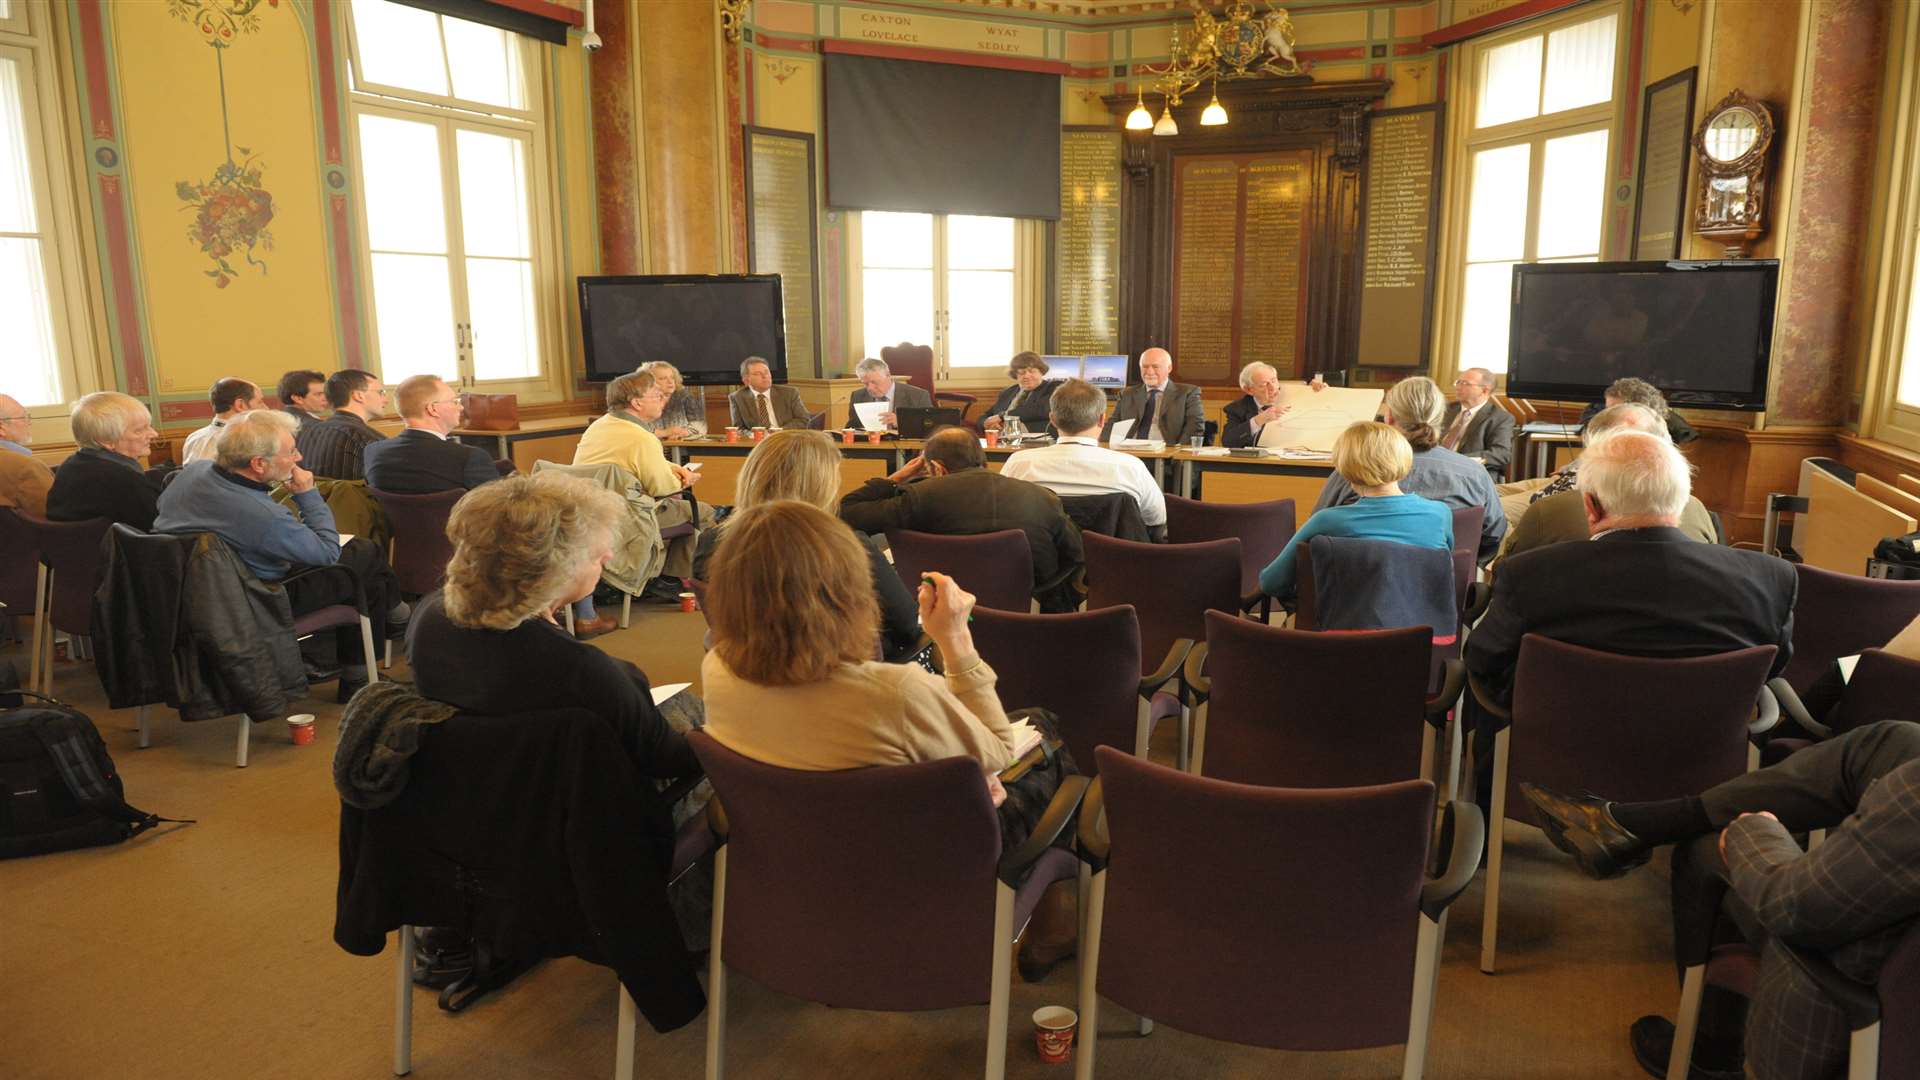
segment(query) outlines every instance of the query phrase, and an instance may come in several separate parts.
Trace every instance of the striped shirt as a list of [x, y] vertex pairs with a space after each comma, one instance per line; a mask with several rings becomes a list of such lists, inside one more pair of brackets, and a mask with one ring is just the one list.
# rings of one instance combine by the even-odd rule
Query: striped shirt
[[365, 447], [385, 437], [354, 413], [339, 411], [323, 421], [307, 423], [300, 428], [296, 438], [296, 445], [302, 456], [301, 465], [320, 477], [345, 480], [364, 480], [364, 463], [363, 454]]

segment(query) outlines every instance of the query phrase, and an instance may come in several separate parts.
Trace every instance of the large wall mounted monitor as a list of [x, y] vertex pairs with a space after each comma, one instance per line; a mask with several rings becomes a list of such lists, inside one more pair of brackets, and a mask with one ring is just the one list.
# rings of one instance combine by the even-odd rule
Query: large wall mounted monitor
[[[1513, 267], [1507, 393], [1516, 397], [1593, 401], [1618, 377], [1640, 377], [1658, 387], [1674, 406], [1757, 411], [1765, 408], [1779, 264], [1777, 260], [1694, 261], [1527, 264]], [[1463, 366], [1470, 366], [1475, 358], [1461, 357]]]
[[766, 359], [775, 382], [786, 382], [785, 330], [779, 274], [750, 275], [580, 276], [578, 288], [587, 377], [593, 381], [608, 381], [652, 360], [673, 363], [689, 385], [726, 385], [740, 382], [739, 365], [750, 355]]

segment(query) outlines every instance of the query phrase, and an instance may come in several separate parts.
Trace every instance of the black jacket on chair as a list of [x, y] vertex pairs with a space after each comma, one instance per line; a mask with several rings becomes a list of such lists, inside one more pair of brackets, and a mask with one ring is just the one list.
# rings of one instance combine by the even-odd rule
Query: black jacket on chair
[[574, 956], [612, 968], [652, 1027], [665, 1033], [697, 1018], [706, 1002], [666, 891], [675, 838], [667, 810], [622, 749], [611, 726], [591, 712], [576, 708], [505, 716], [457, 715], [427, 729], [412, 760], [406, 785], [392, 803], [367, 812], [342, 803], [334, 941], [349, 954], [373, 957], [385, 948], [388, 933], [403, 925], [448, 927], [467, 932], [517, 956]]
[[1501, 562], [1488, 609], [1467, 640], [1464, 657], [1467, 670], [1503, 701], [1509, 697], [1522, 638], [1530, 632], [1595, 650], [1644, 657], [1690, 657], [1765, 645], [1779, 648], [1771, 674], [1778, 674], [1791, 659], [1792, 613], [1798, 582], [1790, 563], [1756, 552], [1700, 543], [1675, 527], [1615, 530], [1591, 541], [1554, 544]]
[[244, 713], [256, 722], [287, 716], [289, 702], [306, 693], [305, 669], [293, 633], [293, 616], [285, 588], [258, 580], [214, 533], [148, 535], [117, 524], [106, 534], [102, 577], [93, 599], [93, 626], [112, 628], [95, 638], [99, 675], [113, 709], [163, 703], [177, 710], [183, 720], [194, 721]]
[[461, 488], [470, 490], [500, 477], [492, 458], [484, 450], [437, 437], [429, 432], [409, 428], [392, 438], [368, 444], [363, 451], [366, 483], [371, 489], [402, 494], [426, 494]]
[[1067, 516], [1057, 495], [1040, 485], [1000, 475], [981, 466], [902, 485], [877, 477], [842, 498], [841, 517], [857, 530], [875, 535], [897, 528], [944, 535], [974, 535], [1008, 529], [1022, 529], [1029, 543], [1036, 588], [1084, 562], [1080, 530]]

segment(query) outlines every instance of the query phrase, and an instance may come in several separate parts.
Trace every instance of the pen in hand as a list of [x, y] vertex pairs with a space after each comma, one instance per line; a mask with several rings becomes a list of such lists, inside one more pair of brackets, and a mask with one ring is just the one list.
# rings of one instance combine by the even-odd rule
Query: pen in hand
[[[937, 600], [939, 588], [933, 577], [930, 575], [923, 574], [921, 578], [921, 584], [932, 589]], [[968, 624], [974, 623], [974, 616], [969, 612], [966, 620]]]

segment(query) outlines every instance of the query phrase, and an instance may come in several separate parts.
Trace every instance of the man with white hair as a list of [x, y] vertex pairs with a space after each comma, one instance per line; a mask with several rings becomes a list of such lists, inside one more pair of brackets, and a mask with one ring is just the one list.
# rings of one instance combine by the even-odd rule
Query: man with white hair
[[[1223, 411], [1224, 425], [1221, 431], [1221, 445], [1231, 449], [1257, 446], [1264, 425], [1284, 417], [1291, 409], [1282, 399], [1278, 370], [1268, 363], [1255, 361], [1244, 365], [1238, 377], [1239, 386], [1245, 392], [1243, 397], [1225, 406]], [[1316, 392], [1324, 390], [1327, 384], [1317, 372], [1308, 385]]]
[[148, 407], [137, 399], [116, 391], [100, 391], [84, 395], [70, 410], [71, 429], [79, 449], [59, 467], [47, 499], [47, 515], [51, 520], [72, 522], [103, 518], [144, 531], [152, 530], [162, 486], [162, 472], [145, 470], [139, 459], [147, 455], [157, 434]]
[[[1581, 491], [1571, 488], [1550, 493], [1525, 507], [1501, 548], [1500, 558], [1505, 559], [1551, 544], [1588, 538], [1588, 525]], [[1608, 432], [1634, 430], [1670, 440], [1666, 424], [1655, 412], [1639, 404], [1623, 403], [1608, 408], [1594, 415], [1583, 433], [1583, 441], [1590, 443]], [[1690, 494], [1680, 515], [1678, 526], [1692, 540], [1708, 543], [1718, 543], [1718, 536], [1708, 509]]]
[[878, 358], [868, 357], [855, 366], [855, 375], [862, 383], [862, 389], [853, 391], [850, 397], [850, 407], [846, 427], [853, 428], [862, 427], [855, 406], [863, 403], [884, 402], [889, 406], [879, 419], [886, 428], [897, 427], [897, 412], [899, 408], [931, 408], [933, 404], [930, 388], [921, 388], [894, 379], [886, 362]]
[[[328, 505], [315, 489], [314, 474], [301, 467], [302, 454], [295, 445], [296, 419], [278, 410], [254, 410], [238, 417], [220, 432], [214, 459], [187, 464], [161, 494], [154, 531], [165, 533], [215, 533], [231, 547], [237, 557], [262, 581], [282, 583], [296, 617], [334, 604], [353, 603], [363, 587], [371, 612], [384, 614], [389, 635], [404, 625], [409, 614], [381, 547], [357, 536], [343, 543]], [[343, 702], [368, 681], [357, 630], [339, 633], [340, 659], [362, 661], [343, 668], [338, 699]], [[272, 485], [285, 483], [299, 516], [273, 500]], [[352, 573], [319, 572], [338, 565]]]
[[1495, 580], [1491, 605], [1467, 642], [1464, 658], [1468, 671], [1501, 702], [1509, 699], [1522, 638], [1531, 633], [1606, 652], [1649, 657], [1699, 656], [1761, 645], [1776, 645], [1775, 675], [1789, 662], [1797, 580], [1790, 563], [1761, 553], [1696, 542], [1678, 527], [1690, 495], [1690, 466], [1670, 441], [1645, 432], [1626, 430], [1603, 434], [1582, 454], [1578, 482], [1591, 542], [1553, 544], [1506, 560]]
[[22, 509], [36, 516], [45, 516], [47, 496], [53, 479], [51, 470], [33, 456], [25, 444], [31, 441], [31, 417], [16, 399], [0, 393], [0, 506]]

